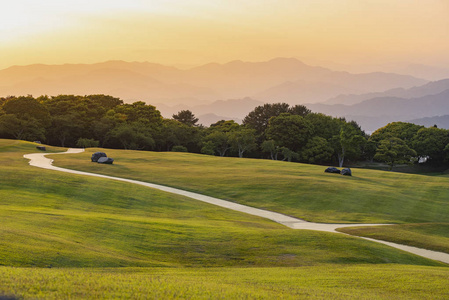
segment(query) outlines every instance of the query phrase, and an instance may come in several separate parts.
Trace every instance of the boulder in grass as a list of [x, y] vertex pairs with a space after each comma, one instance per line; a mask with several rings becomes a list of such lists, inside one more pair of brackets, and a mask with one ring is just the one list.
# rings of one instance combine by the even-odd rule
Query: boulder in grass
[[333, 173], [340, 174], [340, 170], [334, 167], [329, 167], [324, 171], [328, 173]]
[[342, 168], [341, 174], [344, 175], [348, 176], [352, 176], [352, 172], [350, 168], [344, 168], [343, 170]]
[[98, 162], [99, 158], [103, 157], [107, 157], [107, 155], [103, 152], [96, 152], [92, 154], [91, 161], [94, 162]]
[[99, 163], [106, 164], [113, 164], [114, 159], [113, 158], [105, 157], [100, 157], [97, 162]]
[[37, 146], [35, 147], [39, 150], [46, 151], [46, 147], [44, 146]]

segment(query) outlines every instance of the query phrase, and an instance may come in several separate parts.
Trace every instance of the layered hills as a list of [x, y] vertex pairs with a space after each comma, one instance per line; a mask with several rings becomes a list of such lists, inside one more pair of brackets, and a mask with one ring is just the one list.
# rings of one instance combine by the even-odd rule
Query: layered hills
[[14, 66], [0, 71], [0, 96], [33, 94], [32, 96], [66, 94], [93, 94], [97, 93], [108, 94], [121, 98], [128, 102], [142, 100], [151, 103], [164, 103], [170, 105], [175, 105], [180, 103], [197, 105], [201, 101], [214, 101], [222, 99], [236, 99], [249, 97], [268, 102], [277, 102], [282, 101], [294, 104], [321, 102], [341, 94], [380, 92], [394, 88], [408, 88], [428, 82], [411, 76], [388, 73], [377, 73], [355, 74], [334, 71], [325, 68], [308, 65], [294, 58], [278, 58], [264, 62], [252, 62], [234, 61], [224, 64], [213, 63], [185, 70], [159, 64], [147, 63], [115, 61], [93, 64], [40, 65]]
[[14, 66], [0, 71], [0, 96], [19, 95], [98, 94], [107, 94], [119, 97], [126, 102], [143, 101], [155, 105], [166, 118], [183, 109], [189, 109], [198, 117], [203, 125], [208, 125], [222, 119], [232, 119], [239, 122], [255, 107], [264, 103], [286, 102], [292, 105], [304, 104], [314, 111], [355, 120], [367, 131], [372, 131], [393, 121], [406, 121], [424, 118], [430, 118], [449, 114], [449, 79], [430, 82], [412, 76], [379, 72], [356, 74], [308, 65], [294, 58], [278, 58], [264, 62], [252, 62], [234, 61], [224, 64], [213, 63], [187, 69], [146, 62], [111, 61], [94, 64], [82, 64]]

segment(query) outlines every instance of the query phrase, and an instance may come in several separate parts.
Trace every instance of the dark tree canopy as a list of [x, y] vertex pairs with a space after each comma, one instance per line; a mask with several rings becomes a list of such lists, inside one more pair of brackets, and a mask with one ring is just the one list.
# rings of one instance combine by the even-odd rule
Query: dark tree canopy
[[262, 134], [267, 129], [269, 120], [273, 117], [279, 116], [281, 113], [285, 113], [289, 112], [289, 105], [286, 103], [276, 103], [274, 104], [266, 104], [257, 107], [246, 116], [243, 121], [243, 125], [246, 125], [247, 127], [255, 129], [258, 134]]
[[396, 137], [406, 142], [408, 146], [411, 146], [412, 140], [413, 138], [421, 128], [424, 128], [424, 126], [416, 125], [412, 123], [400, 122], [392, 122], [385, 126], [374, 131], [369, 139], [377, 143], [384, 139], [392, 137]]
[[369, 138], [356, 122], [312, 112], [303, 105], [290, 106], [285, 103], [275, 103], [258, 106], [246, 116], [242, 125], [232, 121], [221, 120], [207, 127], [196, 125], [198, 120], [190, 110], [183, 110], [173, 115], [173, 119], [163, 118], [158, 110], [153, 106], [141, 101], [126, 105], [120, 98], [104, 95], [59, 95], [34, 98], [32, 96], [0, 98], [0, 138], [24, 139], [32, 141], [39, 140], [50, 145], [69, 147], [80, 146], [90, 146], [161, 151], [186, 151], [213, 155], [279, 159], [311, 163], [347, 165], [362, 160], [381, 160], [393, 165], [400, 162], [415, 162], [418, 157], [427, 159], [426, 164], [444, 166], [449, 164], [449, 131], [433, 127], [429, 128], [405, 122], [393, 122], [375, 131]]
[[182, 110], [176, 114], [173, 114], [172, 118], [186, 125], [191, 126], [195, 126], [199, 119], [195, 117], [195, 115], [189, 110]]

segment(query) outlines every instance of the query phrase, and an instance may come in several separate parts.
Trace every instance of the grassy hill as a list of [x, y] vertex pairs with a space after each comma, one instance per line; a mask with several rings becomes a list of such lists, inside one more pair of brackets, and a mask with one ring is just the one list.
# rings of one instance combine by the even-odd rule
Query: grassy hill
[[[425, 298], [430, 288], [437, 291], [431, 296], [443, 298], [449, 295], [447, 284], [449, 268], [445, 265], [378, 244], [343, 235], [289, 229], [279, 224], [256, 217], [228, 210], [186, 198], [126, 183], [40, 169], [29, 166], [22, 154], [37, 152], [33, 143], [5, 140], [0, 140], [0, 217], [2, 221], [0, 229], [0, 294], [22, 296], [27, 298], [142, 298], [149, 296], [155, 298], [210, 298], [216, 295], [225, 298], [299, 298], [318, 297], [345, 298], [349, 297], [368, 298]], [[288, 191], [276, 187], [278, 174], [283, 174], [278, 183], [292, 191], [298, 172], [294, 170], [302, 165], [251, 160], [228, 159], [175, 153], [160, 153], [107, 150], [108, 154], [116, 159], [116, 165], [100, 165], [89, 162], [91, 153], [53, 157], [59, 166], [66, 164], [92, 171], [139, 177], [151, 181], [155, 178], [168, 184], [208, 193], [237, 201], [256, 203], [270, 207], [295, 207], [293, 199], [286, 199], [286, 205], [280, 201]], [[265, 188], [265, 194], [272, 193], [273, 202], [269, 196], [261, 197], [260, 186], [254, 185], [257, 180], [270, 181], [265, 171], [270, 171], [272, 190]], [[366, 213], [356, 212], [353, 217], [349, 210], [329, 219], [364, 218]], [[323, 216], [318, 207], [311, 209], [304, 205], [295, 212], [310, 211], [312, 215]], [[357, 178], [329, 177], [323, 173], [329, 181], [356, 182]], [[404, 222], [401, 217], [395, 217], [393, 210], [391, 219]], [[62, 150], [48, 147], [50, 153]], [[444, 210], [445, 202], [440, 202], [440, 210]], [[235, 191], [225, 186], [235, 184]], [[251, 194], [257, 196], [250, 202]], [[253, 173], [260, 174], [253, 179]]]
[[427, 176], [360, 169], [354, 169], [352, 177], [324, 173], [325, 167], [321, 166], [265, 160], [228, 158], [182, 153], [111, 150], [102, 150], [115, 159], [114, 165], [107, 166], [90, 162], [90, 154], [101, 149], [88, 149], [85, 153], [53, 157], [55, 165], [85, 171], [129, 178], [172, 186], [248, 205], [275, 211], [314, 222], [359, 223], [405, 223], [446, 222], [449, 214], [449, 189], [441, 188], [449, 185], [449, 178], [436, 176], [432, 177]]

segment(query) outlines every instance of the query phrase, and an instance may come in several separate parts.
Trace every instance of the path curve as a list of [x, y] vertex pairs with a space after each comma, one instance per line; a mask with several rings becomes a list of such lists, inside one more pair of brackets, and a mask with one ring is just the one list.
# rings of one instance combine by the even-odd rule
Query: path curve
[[[184, 196], [197, 200], [225, 208], [268, 219], [276, 222], [293, 229], [301, 229], [321, 231], [350, 235], [335, 230], [338, 228], [364, 226], [373, 226], [392, 225], [390, 224], [333, 224], [308, 222], [299, 218], [295, 218], [275, 212], [260, 209], [208, 196], [192, 192], [156, 184], [135, 180], [99, 174], [80, 171], [53, 166], [53, 160], [44, 156], [48, 155], [69, 154], [81, 153], [85, 149], [71, 148], [65, 152], [53, 153], [39, 153], [25, 154], [23, 158], [30, 159], [29, 164], [32, 166], [52, 170], [81, 175], [91, 176], [126, 182], [141, 185], [166, 192]], [[449, 254], [430, 250], [407, 246], [375, 239], [360, 237], [364, 239], [380, 243], [424, 257], [440, 261], [449, 264]]]

